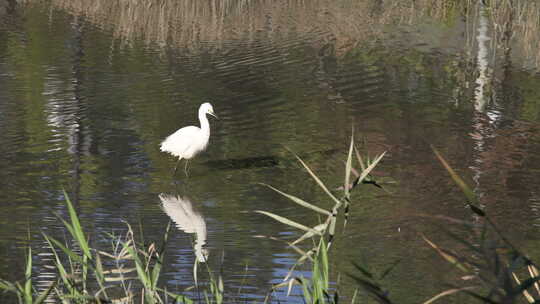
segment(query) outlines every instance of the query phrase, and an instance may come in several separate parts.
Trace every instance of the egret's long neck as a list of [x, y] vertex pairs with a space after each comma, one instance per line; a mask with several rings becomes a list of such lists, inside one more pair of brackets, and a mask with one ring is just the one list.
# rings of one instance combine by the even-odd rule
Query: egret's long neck
[[200, 113], [199, 111], [199, 117], [201, 128], [201, 129], [204, 133], [209, 135], [210, 133], [209, 122], [206, 116], [206, 113], [201, 111]]

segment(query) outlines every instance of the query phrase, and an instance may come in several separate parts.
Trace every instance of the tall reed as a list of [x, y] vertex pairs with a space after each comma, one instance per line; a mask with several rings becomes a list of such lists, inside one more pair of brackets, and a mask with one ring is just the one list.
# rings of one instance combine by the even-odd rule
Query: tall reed
[[[344, 182], [341, 188], [343, 194], [339, 195], [332, 191], [302, 159], [292, 152], [310, 176], [326, 195], [333, 207], [329, 209], [319, 207], [291, 194], [286, 193], [270, 185], [261, 184], [287, 198], [292, 202], [306, 209], [316, 217], [324, 216], [322, 223], [312, 226], [296, 222], [284, 216], [261, 210], [254, 211], [271, 218], [281, 223], [304, 232], [301, 236], [292, 242], [284, 241], [300, 255], [280, 284], [276, 284], [272, 289], [287, 287], [289, 294], [293, 285], [302, 285], [305, 303], [322, 303], [338, 301], [339, 297], [336, 292], [332, 297], [328, 288], [328, 251], [331, 247], [335, 239], [336, 227], [338, 223], [338, 218], [342, 218], [342, 225], [346, 228], [351, 202], [351, 195], [354, 189], [361, 184], [374, 184], [380, 186], [375, 182], [368, 178], [371, 172], [384, 156], [386, 152], [382, 153], [372, 160], [362, 158], [354, 143], [354, 138], [352, 134], [345, 164]], [[294, 270], [308, 260], [313, 266], [311, 281], [303, 277], [294, 276]], [[300, 242], [312, 241], [307, 250], [299, 247]], [[352, 166], [355, 159], [362, 170], [359, 174]], [[357, 176], [353, 179], [350, 175]], [[339, 217], [340, 213], [344, 216]]]
[[[475, 24], [478, 3], [487, 3], [494, 36], [493, 43], [501, 45], [501, 49], [511, 46], [516, 58], [522, 58], [524, 67], [537, 69], [540, 65], [540, 22], [540, 5], [535, 1], [520, 0], [510, 1], [491, 1], [469, 0], [462, 1], [444, 0], [387, 1], [353, 0], [336, 1], [324, 0], [303, 1], [299, 0], [286, 0], [277, 5], [272, 1], [224, 0], [220, 1], [174, 0], [155, 1], [151, 0], [96, 0], [92, 1], [78, 0], [52, 0], [51, 3], [56, 7], [64, 9], [77, 16], [83, 16], [94, 24], [111, 30], [124, 45], [131, 45], [134, 41], [142, 40], [147, 43], [192, 50], [192, 52], [213, 51], [220, 48], [228, 42], [239, 38], [255, 41], [258, 34], [262, 31], [268, 32], [268, 39], [277, 39], [289, 36], [291, 29], [305, 33], [317, 32], [322, 28], [330, 34], [330, 39], [313, 40], [320, 47], [329, 42], [335, 43], [336, 54], [340, 56], [357, 47], [384, 39], [387, 25], [409, 25], [426, 22], [426, 18], [450, 24], [464, 18], [467, 25], [467, 36], [474, 37], [476, 32]], [[506, 33], [511, 28], [513, 44], [509, 43]], [[21, 0], [20, 3], [35, 3], [43, 0]]]

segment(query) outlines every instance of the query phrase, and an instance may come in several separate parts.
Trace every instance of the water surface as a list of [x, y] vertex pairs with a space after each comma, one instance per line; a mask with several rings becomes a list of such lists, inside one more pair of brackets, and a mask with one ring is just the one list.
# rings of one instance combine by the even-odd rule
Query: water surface
[[[291, 239], [300, 233], [252, 211], [267, 210], [313, 226], [319, 219], [257, 183], [266, 183], [327, 208], [332, 205], [285, 147], [299, 154], [332, 189], [340, 186], [352, 127], [362, 152], [373, 156], [387, 150], [387, 155], [374, 174], [385, 190], [367, 186], [355, 193], [350, 224], [337, 241], [333, 261], [333, 275], [341, 274], [344, 287], [353, 286], [343, 274], [352, 270], [351, 261], [367, 263], [376, 273], [401, 260], [383, 281], [392, 298], [404, 303], [420, 302], [441, 291], [458, 276], [419, 236], [420, 231], [440, 242], [448, 240], [432, 222], [418, 217], [419, 213], [471, 219], [463, 198], [433, 155], [429, 145], [436, 146], [476, 190], [484, 207], [529, 256], [539, 256], [540, 96], [538, 65], [533, 27], [517, 12], [509, 18], [514, 35], [493, 26], [494, 18], [482, 5], [442, 8], [381, 4], [377, 1], [222, 1], [169, 1], [143, 8], [126, 1], [40, 1], [0, 2], [0, 204], [0, 277], [11, 280], [20, 279], [26, 245], [34, 247], [36, 272], [45, 286], [54, 276], [46, 266], [53, 264], [40, 232], [61, 236], [67, 234], [55, 215], [67, 216], [62, 189], [70, 195], [95, 246], [107, 248], [103, 233], [125, 233], [125, 222], [142, 227], [146, 243], [159, 242], [170, 219], [159, 196], [188, 201], [205, 224], [208, 265], [221, 270], [230, 299], [262, 300], [272, 284], [280, 281], [298, 256], [283, 243], [254, 237], [262, 235]], [[176, 160], [158, 150], [160, 141], [180, 127], [198, 123], [196, 113], [201, 102], [211, 101], [220, 120], [211, 120], [210, 147], [190, 163], [190, 176], [171, 176]], [[175, 228], [167, 247], [163, 281], [169, 289], [180, 292], [192, 284], [192, 265], [197, 256], [191, 245], [196, 232]], [[538, 14], [538, 7], [531, 7], [528, 14]]]

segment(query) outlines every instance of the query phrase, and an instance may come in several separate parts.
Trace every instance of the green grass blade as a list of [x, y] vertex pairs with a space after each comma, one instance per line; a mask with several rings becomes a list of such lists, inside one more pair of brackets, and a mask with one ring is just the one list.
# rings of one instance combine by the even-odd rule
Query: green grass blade
[[475, 204], [477, 203], [476, 195], [474, 193], [468, 186], [446, 161], [442, 156], [438, 150], [433, 146], [431, 146], [432, 149], [436, 156], [443, 166], [448, 172], [453, 180], [458, 185], [469, 201], [470, 203]]
[[325, 185], [309, 167], [300, 157], [293, 152], [292, 151], [293, 154], [297, 159], [304, 167], [325, 193], [337, 204], [335, 205], [341, 205], [341, 201], [334, 196]]
[[327, 298], [327, 290], [329, 285], [328, 268], [328, 259], [326, 246], [323, 239], [321, 237], [318, 247], [316, 256], [315, 261], [312, 266], [312, 275], [311, 280], [313, 301], [317, 303], [324, 303]]
[[25, 296], [24, 289], [20, 284], [19, 282], [15, 282], [15, 286], [17, 291], [16, 293], [19, 299], [19, 303], [25, 303]]
[[0, 280], [0, 289], [11, 292], [16, 292], [17, 290], [14, 284], [10, 282], [4, 280]]
[[446, 251], [440, 248], [424, 236], [422, 234], [422, 238], [433, 248], [446, 260], [450, 263], [457, 267], [459, 269], [466, 273], [468, 273], [472, 272], [472, 269], [470, 269], [464, 264], [460, 262], [458, 258]]
[[358, 150], [355, 145], [355, 147], [354, 148], [356, 157], [361, 167], [361, 170], [364, 171], [366, 169], [365, 166], [364, 162]]
[[[343, 227], [345, 228], [348, 222], [349, 213], [350, 197], [350, 192], [354, 186], [350, 183], [351, 171], [355, 169], [352, 168], [352, 154], [354, 146], [354, 135], [352, 132], [351, 136], [351, 140], [347, 158], [345, 171], [344, 190], [344, 195], [342, 199], [345, 202]], [[329, 245], [330, 246], [332, 240], [330, 238]], [[335, 229], [335, 222], [334, 227]]]
[[306, 259], [309, 259], [310, 261], [314, 261], [311, 257], [312, 253], [316, 251], [315, 250], [314, 248], [309, 250], [309, 252], [306, 252], [299, 248], [294, 244], [278, 238], [273, 237], [259, 236], [255, 236], [258, 238], [265, 238], [285, 243], [302, 256], [296, 261], [298, 262], [302, 262]]
[[352, 166], [352, 155], [354, 144], [354, 136], [355, 135], [351, 134], [351, 140], [347, 159], [344, 184], [344, 189], [345, 197], [349, 198], [350, 192], [350, 177]]
[[126, 247], [125, 248], [129, 253], [132, 257], [135, 263], [136, 268], [139, 279], [146, 289], [151, 289], [152, 284], [150, 279], [147, 274], [145, 270], [145, 268], [142, 262], [138, 256], [134, 248], [130, 246]]
[[331, 215], [331, 212], [324, 209], [311, 204], [297, 197], [283, 192], [267, 184], [261, 183], [260, 184], [267, 187], [284, 196], [288, 198], [299, 205], [317, 212], [326, 215]]
[[152, 287], [155, 291], [157, 284], [162, 267], [163, 264], [164, 252], [167, 246], [166, 246], [168, 239], [169, 231], [170, 233], [171, 222], [169, 221], [167, 226], [165, 232], [162, 244], [162, 249], [159, 253], [157, 261], [154, 266], [152, 272]]
[[71, 224], [62, 218], [60, 214], [55, 213], [55, 214], [57, 217], [64, 225], [68, 230], [69, 232], [73, 237], [75, 240], [75, 230], [72, 224]]
[[221, 274], [218, 278], [218, 294], [219, 296], [217, 300], [217, 304], [218, 302], [219, 304], [223, 303], [223, 299], [224, 287], [223, 280], [221, 276]]
[[100, 255], [98, 254], [96, 254], [96, 269], [95, 273], [98, 280], [98, 284], [99, 282], [100, 284], [104, 282], [104, 271], [103, 266]]
[[87, 285], [88, 279], [87, 281], [88, 275], [88, 256], [83, 254], [82, 258], [83, 260], [82, 267], [82, 282], [83, 290], [86, 291], [87, 291]]
[[160, 257], [156, 262], [152, 270], [151, 279], [152, 284], [152, 288], [153, 290], [156, 288], [160, 273], [162, 266], [162, 258]]
[[302, 285], [304, 300], [305, 303], [313, 303], [312, 300], [312, 298], [309, 286], [308, 281], [302, 277], [302, 278], [299, 279], [302, 284]]
[[194, 303], [193, 300], [192, 300], [185, 296], [176, 294], [166, 290], [160, 288], [156, 289], [158, 290], [165, 293], [170, 296], [174, 299], [174, 303], [190, 304]]
[[[291, 245], [295, 245], [304, 240], [310, 238], [314, 236], [315, 234], [309, 231], [293, 242], [292, 241]], [[328, 226], [328, 223], [326, 222], [313, 227], [314, 230], [319, 231], [321, 235], [322, 235]]]
[[25, 273], [24, 295], [25, 302], [28, 304], [32, 304], [33, 300], [32, 291], [32, 251], [30, 247], [29, 246]]
[[211, 303], [211, 302], [206, 291], [204, 292], [205, 302], [209, 304]]
[[311, 256], [315, 251], [314, 247], [310, 250], [306, 252], [300, 249], [300, 248], [293, 245], [292, 244], [291, 248], [301, 255], [300, 256], [297, 260], [297, 261], [300, 265], [302, 263], [307, 259], [313, 262], [314, 260]]
[[108, 297], [106, 290], [105, 283], [106, 281], [103, 267], [100, 255], [96, 253], [95, 262], [96, 260], [96, 265], [95, 274], [98, 284], [103, 292], [103, 293], [107, 299]]
[[354, 292], [351, 300], [351, 304], [352, 304], [356, 303], [356, 299], [358, 292], [358, 288], [356, 288]]
[[70, 217], [73, 228], [74, 237], [79, 244], [84, 254], [90, 259], [92, 259], [92, 256], [90, 252], [90, 248], [88, 243], [85, 237], [76, 212], [70, 199], [65, 190], [63, 192], [66, 199], [67, 204]]
[[303, 225], [283, 217], [269, 212], [258, 210], [254, 212], [259, 213], [268, 216], [282, 223], [295, 228], [305, 231], [310, 232], [317, 235], [321, 235], [321, 233], [312, 228]]
[[386, 151], [380, 155], [372, 162], [370, 164], [366, 169], [364, 169], [360, 175], [360, 176], [357, 181], [358, 184], [362, 182], [365, 178], [373, 169], [379, 162], [384, 156], [386, 153]]
[[52, 242], [46, 234], [42, 233], [43, 236], [47, 243], [48, 243], [55, 258], [55, 265], [64, 284], [69, 291], [69, 292], [73, 294], [78, 293], [75, 288], [71, 282], [68, 278], [69, 276], [65, 268], [61, 262], [59, 257], [52, 243]]
[[318, 254], [322, 272], [321, 272], [323, 283], [324, 290], [327, 290], [329, 287], [329, 266], [328, 259], [327, 248], [324, 243], [324, 240], [321, 238], [319, 249], [319, 253]]
[[[59, 248], [70, 258], [74, 260], [82, 265], [85, 264], [85, 259], [82, 257], [78, 255], [73, 251], [65, 246], [60, 242], [55, 239], [44, 234], [43, 235], [45, 236], [46, 240], [50, 241], [51, 247], [53, 247], [52, 244], [56, 245]], [[86, 263], [86, 266], [89, 267], [94, 271], [95, 271], [94, 267], [89, 263]]]

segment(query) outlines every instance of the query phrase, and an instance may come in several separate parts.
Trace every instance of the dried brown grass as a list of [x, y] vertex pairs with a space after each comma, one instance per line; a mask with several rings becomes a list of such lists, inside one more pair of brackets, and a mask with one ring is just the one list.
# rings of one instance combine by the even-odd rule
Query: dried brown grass
[[[87, 1], [81, 0], [51, 0], [54, 6], [68, 11], [76, 16], [83, 16], [98, 26], [112, 30], [115, 36], [128, 45], [137, 39], [149, 43], [187, 49], [194, 52], [220, 49], [224, 43], [240, 39], [246, 44], [262, 38], [270, 40], [290, 38], [291, 33], [320, 33], [313, 43], [323, 45], [331, 41], [335, 45], [338, 56], [359, 45], [363, 45], [383, 36], [386, 25], [413, 24], [427, 20], [446, 21], [455, 20], [459, 16], [466, 16], [468, 36], [475, 37], [475, 17], [478, 12], [478, 1], [432, 0], [381, 1], [371, 0], [344, 0], [340, 1], [324, 0], [287, 0], [283, 1], [263, 0], [254, 1], [242, 0], [210, 0], [206, 1], [192, 0], [102, 0]], [[540, 5], [535, 1], [492, 0], [488, 9], [494, 36], [493, 42], [504, 48], [512, 47], [512, 52], [522, 58], [525, 66], [536, 68], [540, 65]], [[28, 3], [41, 0], [23, 0]]]

